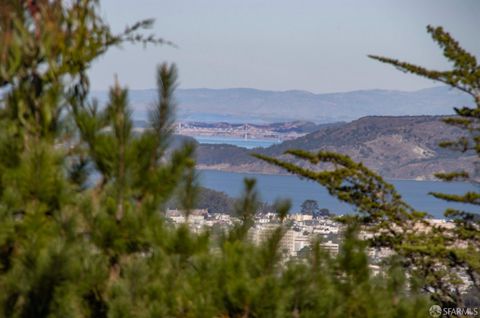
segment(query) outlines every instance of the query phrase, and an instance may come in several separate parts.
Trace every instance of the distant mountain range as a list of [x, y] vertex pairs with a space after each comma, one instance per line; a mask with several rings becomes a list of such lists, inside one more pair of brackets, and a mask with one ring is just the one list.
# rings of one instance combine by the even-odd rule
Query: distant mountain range
[[[347, 92], [323, 94], [316, 94], [305, 91], [270, 91], [247, 88], [217, 89], [179, 89], [176, 93], [178, 104], [178, 119], [185, 121], [218, 122], [236, 122], [265, 123], [299, 120], [306, 120], [318, 123], [349, 121], [371, 115], [395, 116], [412, 115], [441, 115], [452, 114], [454, 106], [460, 106], [473, 105], [471, 97], [461, 92], [442, 86], [410, 92], [390, 90], [366, 90]], [[145, 119], [149, 105], [156, 99], [156, 90], [130, 90], [130, 100], [136, 119]], [[91, 94], [98, 99], [101, 103], [107, 101], [107, 92], [98, 91]]]
[[[230, 145], [198, 145], [198, 168], [240, 172], [265, 173], [284, 173], [284, 171], [248, 155], [254, 152], [295, 161], [291, 157], [282, 155], [287, 149], [302, 149], [311, 151], [326, 150], [342, 153], [351, 156], [355, 161], [362, 162], [368, 167], [376, 171], [385, 177], [399, 179], [434, 179], [434, 173], [461, 169], [472, 170], [474, 161], [477, 157], [473, 154], [461, 154], [437, 147], [440, 141], [454, 140], [463, 135], [461, 130], [443, 123], [440, 116], [404, 116], [396, 117], [373, 116], [361, 118], [346, 124], [325, 127], [299, 138], [266, 148], [260, 148], [249, 150]], [[325, 166], [311, 168], [327, 168]]]

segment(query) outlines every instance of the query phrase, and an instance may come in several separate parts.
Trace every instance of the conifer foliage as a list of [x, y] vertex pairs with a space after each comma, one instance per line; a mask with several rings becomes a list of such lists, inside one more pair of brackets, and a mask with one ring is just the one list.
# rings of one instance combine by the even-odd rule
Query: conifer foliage
[[[344, 222], [359, 222], [364, 230], [371, 233], [370, 246], [387, 248], [395, 252], [408, 272], [422, 282], [424, 291], [428, 292], [434, 301], [446, 307], [465, 307], [462, 289], [468, 284], [473, 294], [478, 294], [480, 287], [480, 215], [475, 212], [450, 209], [445, 212], [445, 216], [456, 222], [453, 228], [435, 225], [430, 222], [428, 213], [416, 210], [404, 202], [394, 187], [368, 168], [345, 155], [326, 151], [312, 153], [301, 150], [289, 150], [285, 154], [302, 160], [311, 165], [326, 163], [331, 164], [331, 169], [322, 171], [308, 169], [301, 165], [291, 163], [288, 159], [279, 159], [257, 154], [256, 157], [285, 169], [290, 172], [314, 181], [325, 187], [331, 195], [356, 207], [358, 214], [352, 217], [344, 218]], [[439, 71], [429, 70], [423, 67], [389, 58], [371, 55], [369, 57], [384, 63], [391, 64], [402, 71], [422, 76], [443, 83], [467, 93], [473, 97], [476, 107], [454, 107], [457, 116], [443, 119], [445, 123], [465, 129], [466, 135], [457, 140], [441, 142], [440, 146], [458, 151], [480, 154], [480, 68], [475, 57], [460, 46], [454, 38], [440, 27], [427, 26], [427, 30], [443, 51], [444, 56], [454, 65], [451, 71]], [[448, 201], [463, 203], [476, 207], [480, 204], [480, 194], [476, 192], [469, 192], [462, 195], [431, 193], [435, 197]], [[478, 182], [477, 167], [472, 167], [471, 171], [456, 171], [448, 173], [437, 173], [437, 177], [445, 181], [468, 181], [475, 184]]]
[[[63, 1], [59, 0], [17, 1], [0, 2], [0, 81], [2, 97], [0, 108], [0, 317], [369, 317], [424, 317], [429, 303], [406, 278], [396, 264], [375, 278], [370, 272], [364, 243], [357, 239], [358, 226], [348, 226], [338, 257], [322, 251], [318, 242], [313, 243], [312, 252], [302, 261], [283, 261], [279, 244], [288, 226], [284, 220], [289, 208], [286, 202], [277, 203], [279, 226], [261, 246], [254, 246], [247, 237], [258, 205], [255, 180], [245, 180], [245, 194], [236, 206], [239, 221], [232, 229], [214, 237], [209, 230], [199, 234], [191, 232], [187, 226], [172, 227], [164, 218], [164, 204], [177, 192], [186, 217], [194, 206], [198, 188], [194, 166], [194, 146], [187, 143], [173, 151], [169, 146], [172, 129], [177, 71], [175, 66], [163, 64], [157, 70], [158, 97], [152, 106], [148, 130], [134, 133], [127, 90], [117, 82], [112, 87], [107, 105], [100, 105], [88, 98], [89, 86], [87, 71], [93, 61], [112, 47], [127, 41], [145, 43], [167, 43], [161, 39], [143, 35], [142, 31], [152, 23], [148, 20], [137, 23], [120, 34], [113, 34], [98, 13], [99, 3], [94, 0]], [[397, 212], [403, 215], [406, 207], [400, 206]]]
[[[475, 56], [467, 51], [447, 32], [441, 27], [428, 26], [427, 31], [443, 51], [443, 55], [453, 66], [452, 70], [444, 71], [429, 70], [423, 67], [389, 58], [374, 56], [370, 57], [381, 62], [393, 65], [401, 71], [414, 74], [446, 84], [471, 96], [475, 106], [471, 107], [461, 105], [453, 108], [457, 116], [443, 119], [446, 124], [458, 127], [465, 131], [465, 135], [457, 140], [447, 140], [440, 143], [441, 147], [465, 153], [480, 155], [480, 67]], [[452, 271], [459, 271], [465, 274], [473, 284], [477, 294], [480, 290], [480, 214], [474, 210], [480, 203], [480, 193], [473, 191], [461, 195], [440, 193], [430, 193], [436, 197], [446, 201], [469, 204], [468, 210], [449, 209], [445, 211], [445, 216], [453, 220], [456, 225], [452, 230], [448, 231], [444, 229], [438, 232], [430, 241], [434, 244], [439, 243], [439, 236], [442, 241], [440, 247], [436, 248], [433, 257], [437, 258], [448, 258], [448, 264]], [[478, 168], [477, 163], [468, 171], [438, 172], [436, 177], [447, 182], [458, 181], [466, 181], [478, 185]], [[460, 303], [457, 291], [452, 297], [455, 301]]]

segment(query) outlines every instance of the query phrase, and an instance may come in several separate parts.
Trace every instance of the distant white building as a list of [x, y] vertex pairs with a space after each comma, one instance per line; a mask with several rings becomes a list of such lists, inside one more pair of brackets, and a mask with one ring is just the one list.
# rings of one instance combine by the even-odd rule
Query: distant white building
[[322, 243], [319, 245], [325, 250], [333, 254], [334, 255], [338, 254], [339, 250], [339, 244], [335, 243], [331, 242], [333, 241], [330, 241]]
[[289, 219], [290, 219], [297, 222], [309, 221], [313, 219], [313, 216], [310, 214], [306, 214], [294, 213], [289, 215]]
[[[204, 209], [196, 209], [191, 211], [188, 217], [188, 223], [192, 225], [197, 225], [201, 226], [205, 224], [205, 220], [208, 215], [208, 210]], [[176, 209], [168, 209], [166, 212], [166, 217], [170, 219], [176, 224], [182, 224], [187, 222], [187, 219], [184, 212], [180, 210]]]

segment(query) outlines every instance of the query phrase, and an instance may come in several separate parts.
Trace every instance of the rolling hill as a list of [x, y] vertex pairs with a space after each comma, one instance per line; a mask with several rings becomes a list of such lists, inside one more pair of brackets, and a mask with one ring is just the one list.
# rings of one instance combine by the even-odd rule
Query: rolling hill
[[[439, 141], [455, 139], [462, 135], [462, 131], [457, 128], [443, 124], [441, 116], [372, 116], [361, 118], [340, 126], [326, 127], [300, 138], [262, 149], [258, 148], [252, 151], [273, 156], [281, 156], [288, 149], [302, 149], [311, 151], [326, 150], [339, 152], [351, 156], [354, 160], [363, 162], [366, 166], [376, 171], [386, 178], [407, 179], [433, 179], [434, 173], [459, 169], [471, 169], [476, 156], [472, 153], [463, 155], [438, 147]], [[198, 152], [198, 167], [202, 169], [215, 169], [228, 171], [262, 173], [282, 173], [283, 171], [254, 158], [249, 155], [251, 151], [230, 145], [199, 145]]]
[[[176, 93], [178, 104], [178, 118], [183, 121], [223, 122], [243, 122], [258, 123], [265, 122], [269, 123], [299, 120], [305, 120], [320, 123], [348, 121], [371, 115], [391, 116], [414, 115], [441, 115], [452, 114], [454, 106], [472, 105], [471, 98], [465, 94], [446, 87], [435, 87], [411, 92], [388, 90], [368, 90], [323, 94], [316, 94], [305, 91], [269, 91], [246, 88], [218, 89], [179, 89]], [[130, 90], [129, 97], [137, 119], [145, 118], [148, 107], [156, 97], [156, 90]], [[91, 94], [102, 103], [106, 102], [107, 92], [98, 91]]]

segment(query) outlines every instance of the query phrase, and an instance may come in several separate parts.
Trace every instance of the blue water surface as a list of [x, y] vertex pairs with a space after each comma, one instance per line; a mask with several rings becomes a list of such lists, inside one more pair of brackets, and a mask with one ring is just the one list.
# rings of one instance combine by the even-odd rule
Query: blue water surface
[[263, 147], [264, 148], [280, 142], [279, 140], [271, 139], [249, 139], [239, 138], [220, 136], [196, 136], [192, 138], [194, 138], [201, 144], [229, 144], [244, 148], [251, 149], [259, 147]]
[[[343, 203], [328, 194], [326, 190], [318, 184], [312, 181], [304, 180], [292, 175], [274, 175], [254, 174], [236, 173], [207, 170], [202, 170], [200, 173], [200, 180], [203, 186], [219, 191], [222, 191], [231, 196], [237, 197], [241, 194], [243, 187], [243, 180], [245, 177], [257, 179], [258, 188], [262, 199], [267, 202], [272, 203], [278, 198], [291, 198], [293, 207], [292, 208], [293, 212], [298, 212], [303, 201], [307, 199], [313, 199], [318, 201], [321, 208], [327, 208], [332, 212], [339, 214], [351, 213], [355, 211], [350, 205]], [[475, 186], [467, 183], [449, 183], [433, 181], [390, 180], [405, 200], [412, 206], [418, 210], [425, 211], [437, 218], [443, 218], [443, 213], [446, 208], [466, 208], [471, 211], [471, 207], [461, 204], [449, 203], [435, 198], [428, 194], [430, 192], [439, 192], [459, 194], [469, 191], [479, 191]]]

